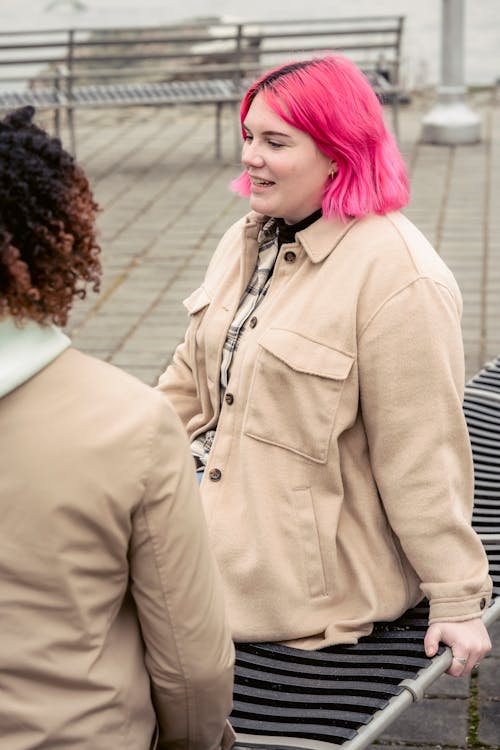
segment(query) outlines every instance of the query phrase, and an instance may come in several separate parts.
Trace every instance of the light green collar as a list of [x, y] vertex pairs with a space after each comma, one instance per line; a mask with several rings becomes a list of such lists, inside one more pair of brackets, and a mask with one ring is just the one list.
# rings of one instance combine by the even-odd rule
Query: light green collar
[[22, 384], [53, 361], [56, 357], [71, 345], [70, 339], [58, 328], [52, 325], [41, 326], [33, 321], [28, 321], [21, 326], [17, 325], [11, 316], [0, 318], [0, 397], [4, 396]]

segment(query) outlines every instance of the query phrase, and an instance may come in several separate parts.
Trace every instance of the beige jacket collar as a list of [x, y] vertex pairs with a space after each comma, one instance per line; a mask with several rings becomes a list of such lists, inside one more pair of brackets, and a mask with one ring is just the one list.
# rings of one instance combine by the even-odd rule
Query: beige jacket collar
[[22, 384], [53, 361], [56, 357], [71, 345], [70, 339], [58, 328], [52, 325], [41, 326], [32, 320], [20, 325], [10, 316], [0, 318], [0, 397], [2, 397]]
[[[354, 218], [345, 223], [336, 218], [327, 219], [323, 217], [296, 234], [296, 241], [302, 245], [312, 263], [318, 263], [323, 261], [337, 246], [359, 219]], [[256, 212], [250, 212], [246, 218], [246, 233], [249, 238], [256, 240], [263, 224], [270, 218]]]

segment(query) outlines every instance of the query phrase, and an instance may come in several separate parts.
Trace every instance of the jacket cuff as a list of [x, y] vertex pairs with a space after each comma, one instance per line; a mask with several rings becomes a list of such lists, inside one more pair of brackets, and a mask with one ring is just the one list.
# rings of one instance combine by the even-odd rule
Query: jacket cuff
[[456, 599], [442, 599], [430, 602], [429, 624], [436, 622], [456, 622], [479, 618], [481, 618], [489, 606], [491, 599], [491, 592], [488, 588], [471, 597]]

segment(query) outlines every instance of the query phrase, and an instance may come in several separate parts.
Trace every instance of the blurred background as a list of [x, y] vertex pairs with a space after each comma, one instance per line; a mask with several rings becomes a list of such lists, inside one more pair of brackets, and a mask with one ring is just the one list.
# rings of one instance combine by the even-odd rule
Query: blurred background
[[[17, 0], [13, 3], [6, 0], [0, 0], [0, 30], [55, 28], [156, 25], [211, 18], [225, 21], [246, 20], [264, 21], [283, 18], [283, 5], [265, 0], [252, 0], [251, 4], [244, 0], [145, 0], [139, 3], [135, 0]], [[408, 90], [421, 90], [434, 85], [439, 81], [440, 20], [441, 4], [438, 0], [357, 0], [316, 0], [305, 9], [303, 0], [286, 0], [286, 14], [288, 19], [345, 17], [393, 14], [400, 14], [406, 17], [403, 44], [402, 85]], [[468, 86], [492, 86], [500, 77], [500, 45], [499, 0], [473, 0], [466, 3], [465, 36], [465, 79]]]

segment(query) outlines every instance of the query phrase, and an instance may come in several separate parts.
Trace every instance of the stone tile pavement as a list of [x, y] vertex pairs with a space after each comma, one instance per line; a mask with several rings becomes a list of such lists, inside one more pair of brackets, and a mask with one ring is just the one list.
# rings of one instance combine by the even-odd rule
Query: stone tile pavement
[[[227, 190], [230, 179], [239, 172], [233, 160], [234, 114], [227, 112], [224, 162], [214, 161], [213, 116], [207, 108], [143, 109], [77, 113], [78, 156], [89, 176], [102, 211], [99, 220], [104, 270], [102, 293], [97, 297], [92, 294], [74, 309], [68, 328], [75, 345], [126, 370], [152, 385], [168, 363], [188, 321], [180, 301], [201, 282], [208, 259], [223, 231], [246, 210], [247, 203]], [[483, 120], [483, 141], [476, 145], [449, 147], [420, 144], [420, 121], [432, 102], [427, 96], [414, 96], [410, 105], [401, 108], [400, 143], [411, 174], [412, 199], [406, 213], [426, 234], [456, 275], [464, 297], [463, 329], [468, 377], [500, 352], [500, 92], [492, 90], [475, 93], [471, 103]], [[432, 687], [426, 700], [411, 707], [382, 736], [376, 745], [403, 748], [500, 748], [500, 622], [493, 627], [495, 650], [471, 679], [456, 680], [443, 676]]]

